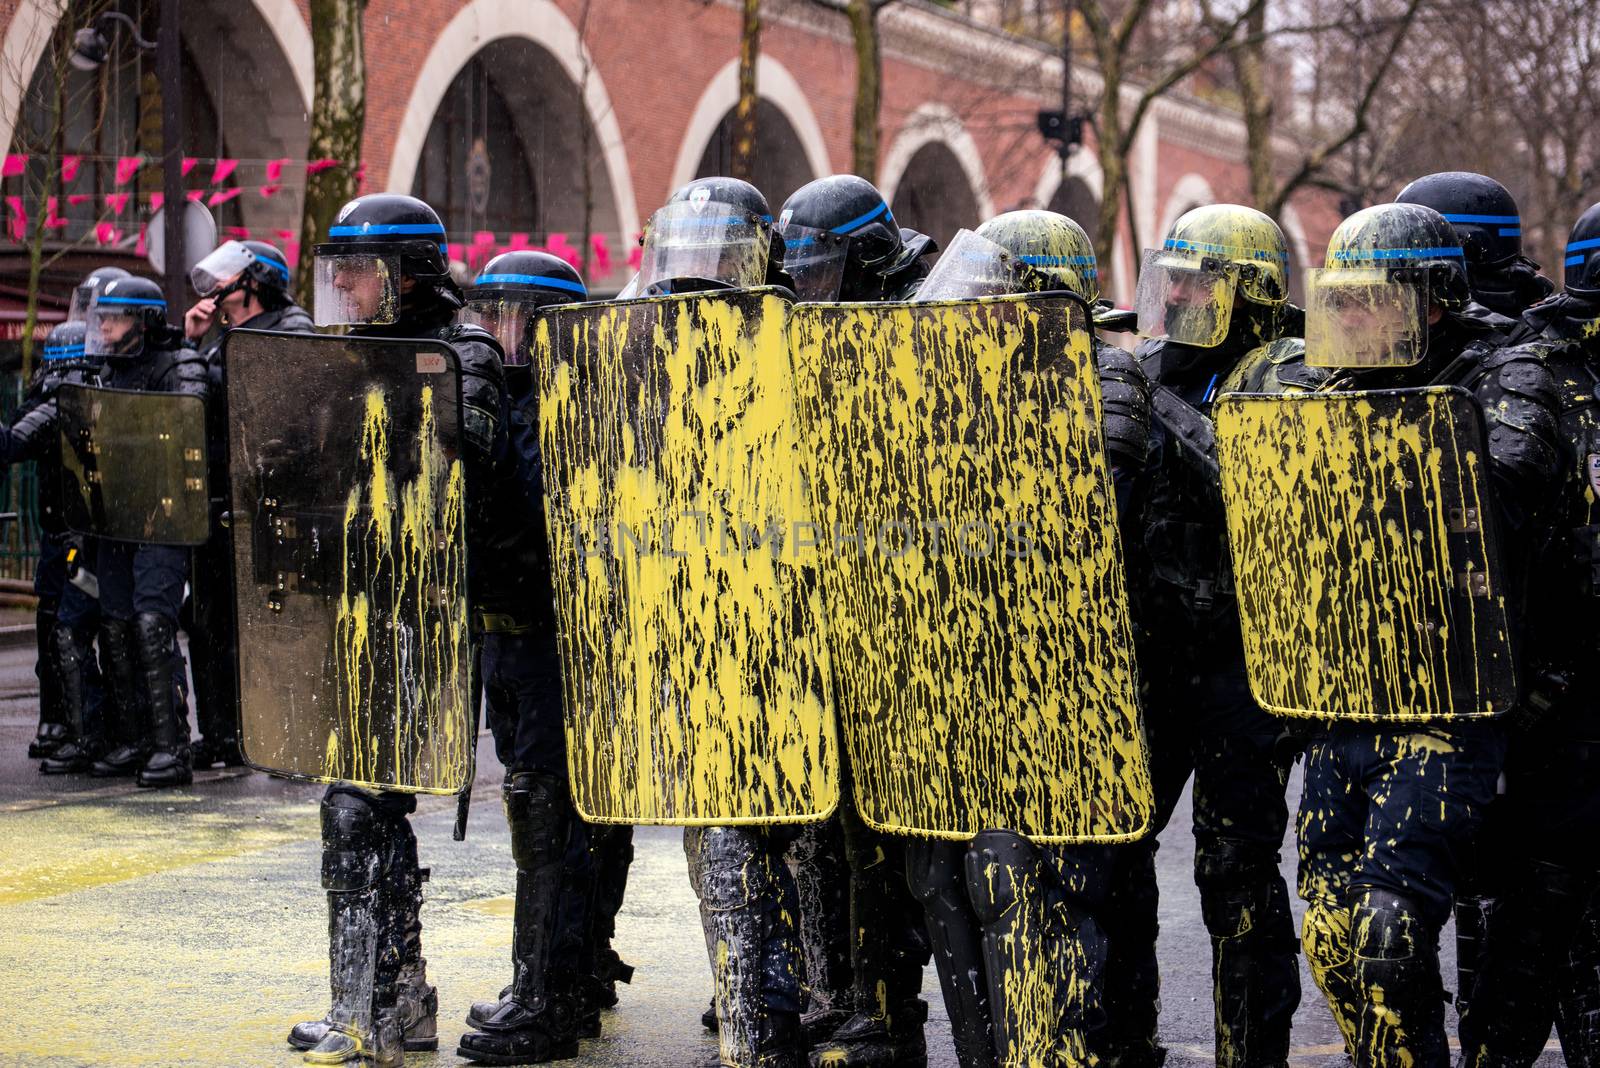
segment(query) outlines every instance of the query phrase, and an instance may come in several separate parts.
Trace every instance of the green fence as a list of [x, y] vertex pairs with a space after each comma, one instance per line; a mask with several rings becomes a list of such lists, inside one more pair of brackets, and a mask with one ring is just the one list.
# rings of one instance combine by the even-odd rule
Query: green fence
[[[16, 512], [19, 517], [18, 521], [0, 526], [0, 578], [32, 580], [39, 553], [40, 538], [37, 470], [33, 462], [0, 467], [0, 512]], [[0, 378], [0, 414], [8, 428], [26, 390], [18, 372], [12, 371]]]

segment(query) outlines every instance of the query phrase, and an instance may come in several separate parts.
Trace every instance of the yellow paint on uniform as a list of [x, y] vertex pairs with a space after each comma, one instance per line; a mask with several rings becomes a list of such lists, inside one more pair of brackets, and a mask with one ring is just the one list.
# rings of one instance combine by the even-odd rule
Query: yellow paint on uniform
[[950, 304], [798, 307], [789, 328], [804, 439], [811, 456], [812, 491], [822, 536], [832, 655], [859, 809], [874, 828], [963, 841], [984, 828], [1010, 828], [1041, 842], [1131, 840], [1145, 831], [1152, 792], [1138, 709], [1129, 611], [1091, 342], [1081, 309], [1063, 298], [1001, 298]]
[[1505, 594], [1492, 541], [1490, 507], [1480, 442], [1462, 430], [1477, 425], [1472, 399], [1460, 390], [1435, 388], [1390, 394], [1326, 393], [1292, 396], [1227, 396], [1217, 406], [1217, 442], [1248, 667], [1256, 700], [1277, 715], [1326, 719], [1433, 721], [1492, 716], [1507, 709], [1515, 696]]
[[759, 292], [594, 305], [557, 310], [539, 322], [535, 361], [540, 377], [540, 424], [564, 669], [569, 761], [575, 804], [586, 819], [604, 822], [699, 825], [808, 821], [825, 817], [837, 803], [838, 762], [822, 601], [813, 561], [799, 553], [793, 530], [811, 518], [800, 473], [782, 300]]

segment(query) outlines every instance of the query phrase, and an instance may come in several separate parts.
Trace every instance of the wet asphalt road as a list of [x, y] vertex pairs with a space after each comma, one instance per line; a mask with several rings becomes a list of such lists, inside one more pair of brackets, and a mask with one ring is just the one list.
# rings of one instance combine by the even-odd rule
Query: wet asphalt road
[[[318, 789], [252, 773], [210, 772], [189, 789], [151, 793], [121, 781], [43, 778], [24, 754], [37, 714], [30, 648], [0, 649], [0, 974], [0, 1066], [290, 1066], [300, 1062], [281, 1040], [293, 1020], [321, 1015], [326, 1006], [326, 912], [319, 885]], [[664, 1066], [715, 1064], [716, 1044], [697, 1022], [710, 988], [705, 951], [676, 828], [642, 828], [616, 947], [639, 971], [604, 1022], [605, 1034], [568, 1065]], [[415, 821], [424, 863], [433, 870], [423, 914], [430, 980], [440, 988], [441, 1053], [408, 1055], [408, 1066], [461, 1064], [452, 1052], [470, 1000], [494, 995], [509, 978], [512, 865], [498, 797], [499, 767], [485, 736], [480, 743], [479, 786], [465, 843], [451, 842], [454, 799], [426, 799]], [[1192, 851], [1185, 800], [1160, 852], [1164, 1041], [1173, 1051], [1169, 1066], [1212, 1064], [1209, 950], [1191, 877]], [[1302, 963], [1302, 1005], [1296, 1020], [1292, 1063], [1301, 1067], [1345, 1064], [1336, 1030]], [[929, 968], [924, 987], [931, 1009], [929, 1065], [955, 1066], [936, 980]], [[1443, 951], [1448, 985], [1454, 986], [1452, 934], [1447, 931]], [[1563, 1064], [1558, 1052], [1546, 1052], [1539, 1065]], [[1292, 847], [1283, 857], [1292, 888]]]

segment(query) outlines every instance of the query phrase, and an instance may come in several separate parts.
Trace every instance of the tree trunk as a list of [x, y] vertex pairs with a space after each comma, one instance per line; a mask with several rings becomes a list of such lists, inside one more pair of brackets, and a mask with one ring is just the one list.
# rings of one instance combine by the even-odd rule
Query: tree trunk
[[743, 8], [738, 71], [738, 99], [734, 114], [732, 151], [730, 165], [731, 176], [753, 183], [756, 155], [758, 91], [756, 75], [760, 49], [761, 17], [759, 0], [743, 0]]
[[1122, 149], [1123, 135], [1120, 110], [1121, 69], [1119, 56], [1098, 48], [1103, 78], [1103, 90], [1096, 127], [1096, 149], [1102, 172], [1102, 195], [1095, 241], [1095, 251], [1103, 276], [1108, 276], [1114, 262], [1113, 255], [1118, 236], [1125, 186], [1126, 158]]
[[1245, 34], [1252, 42], [1230, 53], [1240, 93], [1246, 132], [1246, 145], [1252, 205], [1262, 211], [1270, 211], [1274, 206], [1277, 191], [1273, 170], [1273, 147], [1274, 105], [1266, 83], [1265, 4], [1260, 9], [1252, 11], [1246, 21]]
[[857, 84], [853, 115], [853, 169], [856, 174], [874, 183], [877, 179], [881, 83], [882, 73], [880, 44], [876, 19], [880, 5], [872, 0], [849, 0], [848, 10], [857, 61]]
[[307, 178], [300, 234], [297, 288], [302, 304], [311, 306], [314, 245], [325, 237], [341, 206], [357, 194], [356, 163], [361, 157], [365, 112], [365, 72], [363, 34], [364, 0], [310, 0], [315, 77], [308, 159], [338, 159], [342, 164]]

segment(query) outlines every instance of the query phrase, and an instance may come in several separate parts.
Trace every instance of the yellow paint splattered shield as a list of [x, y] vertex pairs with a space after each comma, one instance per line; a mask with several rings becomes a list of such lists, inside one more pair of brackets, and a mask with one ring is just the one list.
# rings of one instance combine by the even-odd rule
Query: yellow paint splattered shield
[[540, 427], [565, 682], [569, 764], [575, 805], [587, 820], [694, 825], [764, 824], [821, 819], [837, 805], [839, 766], [818, 573], [802, 542], [810, 519], [795, 431], [783, 302], [769, 292], [749, 291], [557, 308], [538, 323], [533, 363], [540, 382]]
[[57, 393], [62, 456], [62, 517], [70, 530], [119, 541], [188, 546], [203, 544], [210, 534], [210, 506], [207, 476], [204, 401], [196, 396], [63, 385]]
[[1011, 829], [1045, 843], [1121, 841], [1144, 833], [1153, 803], [1138, 709], [1130, 621], [1114, 498], [1103, 439], [1101, 401], [1084, 306], [1064, 297], [1007, 298], [931, 304], [834, 306], [802, 305], [793, 312], [790, 335], [824, 563], [833, 662], [857, 803], [867, 822], [882, 830], [959, 840], [989, 828]]
[[1251, 688], [1263, 707], [1282, 716], [1379, 721], [1433, 721], [1488, 717], [1509, 710], [1516, 696], [1503, 569], [1500, 565], [1485, 464], [1487, 455], [1481, 414], [1471, 396], [1457, 388], [1285, 396], [1229, 395], [1217, 405], [1217, 444]]
[[459, 369], [454, 351], [440, 342], [365, 339], [234, 330], [227, 335], [230, 507], [239, 638], [238, 675], [244, 751], [251, 765], [278, 775], [410, 792], [449, 794], [467, 787], [473, 771], [463, 473], [460, 444]]

